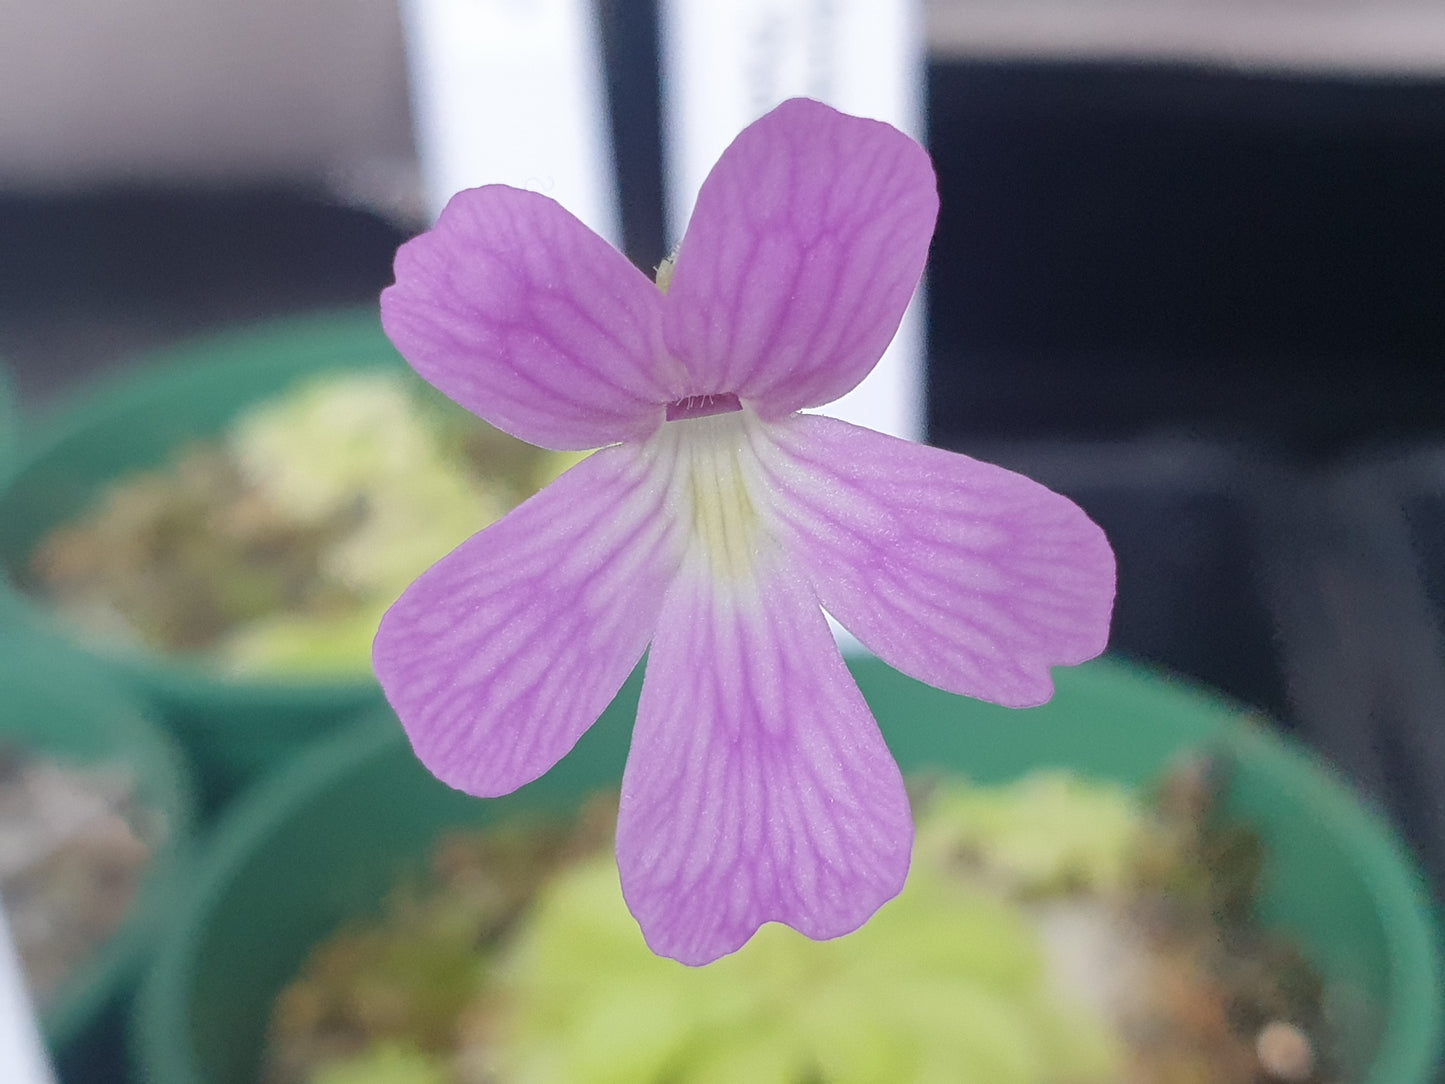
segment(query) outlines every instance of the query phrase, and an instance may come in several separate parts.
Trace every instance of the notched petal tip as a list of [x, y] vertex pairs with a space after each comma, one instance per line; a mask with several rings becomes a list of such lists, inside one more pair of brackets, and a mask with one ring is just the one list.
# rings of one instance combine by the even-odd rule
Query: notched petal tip
[[938, 209], [937, 181], [927, 154], [912, 138], [881, 122], [849, 116], [812, 100], [794, 99], [780, 105], [741, 133], [708, 175], [680, 247], [664, 313], [665, 341], [691, 374], [694, 390], [732, 392], [748, 400], [767, 419], [828, 402], [850, 390], [871, 370], [894, 335], [923, 271]]
[[902, 778], [861, 695], [841, 659], [814, 597], [799, 580], [778, 570], [766, 575], [757, 595], [720, 588], [704, 570], [685, 570], [667, 593], [649, 660], [618, 813], [617, 852], [624, 895], [653, 951], [691, 965], [705, 964], [738, 949], [766, 922], [780, 922], [818, 940], [854, 931], [904, 886], [911, 852], [912, 823]]
[[771, 467], [774, 520], [827, 611], [879, 657], [901, 671], [942, 689], [1013, 707], [1037, 706], [1053, 696], [1052, 667], [1080, 663], [1101, 654], [1107, 643], [1115, 590], [1115, 559], [1104, 533], [1074, 502], [1021, 475], [953, 453], [906, 442], [828, 418], [801, 415], [777, 426], [779, 452]]

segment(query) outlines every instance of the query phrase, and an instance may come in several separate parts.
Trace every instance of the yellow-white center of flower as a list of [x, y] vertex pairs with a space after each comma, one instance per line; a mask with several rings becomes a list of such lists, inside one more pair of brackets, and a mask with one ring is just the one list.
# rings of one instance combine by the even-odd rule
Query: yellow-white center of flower
[[670, 499], [677, 514], [688, 529], [689, 556], [702, 559], [715, 578], [731, 581], [753, 579], [759, 555], [765, 542], [761, 516], [763, 487], [755, 442], [766, 439], [755, 416], [747, 409], [665, 422], [657, 439], [668, 445], [660, 450], [673, 465]]

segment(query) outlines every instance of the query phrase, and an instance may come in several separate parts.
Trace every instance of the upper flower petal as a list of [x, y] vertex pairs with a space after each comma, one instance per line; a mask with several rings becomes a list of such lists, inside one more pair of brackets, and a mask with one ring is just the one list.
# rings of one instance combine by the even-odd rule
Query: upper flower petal
[[1074, 503], [1024, 476], [959, 455], [893, 438], [828, 418], [798, 414], [770, 429], [778, 453], [764, 461], [773, 485], [772, 523], [828, 612], [889, 665], [937, 687], [1013, 707], [1038, 705], [1052, 696], [1051, 666], [1080, 663], [1100, 653], [1106, 645], [1115, 587], [1115, 562], [1105, 535]]
[[597, 719], [640, 658], [653, 631], [665, 586], [680, 560], [682, 536], [670, 518], [659, 514], [662, 468], [646, 447], [620, 445], [596, 452], [499, 521], [468, 540], [415, 581], [384, 616], [374, 644], [374, 670], [423, 763], [444, 782], [476, 795], [493, 796], [509, 792], [546, 772]]
[[617, 251], [549, 197], [499, 184], [460, 192], [446, 206], [434, 228], [401, 246], [395, 260], [396, 283], [382, 292], [382, 326], [405, 358], [422, 376], [467, 409], [523, 440], [553, 449], [580, 450], [648, 435], [663, 420], [663, 406], [686, 391], [682, 370], [665, 356], [660, 333], [661, 292]]
[[686, 564], [666, 596], [649, 659], [621, 794], [616, 846], [623, 892], [652, 950], [690, 964], [704, 964], [739, 948], [765, 921], [781, 921], [816, 939], [838, 936], [856, 929], [904, 885], [913, 832], [901, 775], [841, 657], [811, 589], [793, 574], [760, 568], [761, 581], [717, 581], [704, 557]]
[[884, 123], [847, 116], [812, 100], [788, 100], [742, 132], [723, 154], [705, 181], [678, 253], [664, 315], [666, 343], [691, 374], [690, 394], [735, 393], [768, 419], [834, 400], [859, 383], [877, 362], [895, 332], [922, 274], [938, 208], [936, 178], [927, 154], [916, 142]]

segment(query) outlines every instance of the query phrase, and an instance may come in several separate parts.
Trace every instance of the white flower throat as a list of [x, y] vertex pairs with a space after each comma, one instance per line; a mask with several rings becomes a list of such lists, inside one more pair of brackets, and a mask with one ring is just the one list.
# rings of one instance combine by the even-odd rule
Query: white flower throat
[[[669, 500], [687, 529], [687, 560], [700, 562], [718, 583], [754, 583], [759, 556], [765, 540], [760, 513], [765, 486], [756, 449], [767, 439], [760, 421], [733, 393], [688, 395], [668, 404], [660, 433], [654, 438], [660, 462], [671, 465]], [[664, 258], [657, 269], [656, 284], [664, 294], [668, 291], [676, 265], [676, 254]]]
[[[724, 407], [721, 413], [695, 413], [664, 423], [656, 438], [660, 462], [671, 464], [670, 500], [687, 531], [688, 558], [701, 560], [718, 581], [747, 582], [755, 578], [759, 555], [766, 544], [763, 520], [766, 486], [758, 454], [759, 442], [768, 440], [762, 424], [752, 412], [741, 405]], [[736, 396], [706, 398], [729, 399], [736, 405]]]

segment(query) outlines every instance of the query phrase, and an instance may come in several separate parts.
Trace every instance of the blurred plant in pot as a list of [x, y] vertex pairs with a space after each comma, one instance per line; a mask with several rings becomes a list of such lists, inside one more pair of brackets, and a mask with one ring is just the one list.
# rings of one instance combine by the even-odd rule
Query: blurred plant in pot
[[616, 804], [599, 798], [572, 824], [543, 820], [442, 837], [433, 856], [431, 876], [394, 891], [383, 918], [356, 921], [320, 944], [274, 1006], [265, 1080], [273, 1084], [673, 1081], [869, 1082], [986, 1080], [993, 1084], [1228, 1084], [1327, 1080], [1319, 980], [1284, 939], [1261, 933], [1249, 920], [1258, 868], [1258, 839], [1214, 809], [1213, 780], [1192, 760], [1170, 775], [1154, 803], [1117, 784], [1052, 769], [992, 787], [932, 776], [914, 788], [919, 817], [910, 883], [866, 927], [847, 938], [818, 943], [773, 924], [735, 954], [701, 970], [650, 955], [623, 901], [607, 844]]
[[314, 377], [242, 412], [219, 438], [182, 449], [163, 467], [116, 480], [87, 515], [48, 534], [31, 562], [32, 586], [87, 637], [134, 643], [166, 653], [200, 658], [230, 676], [331, 677], [366, 673], [375, 626], [385, 607], [421, 568], [534, 492], [571, 461], [518, 442], [473, 419], [403, 372], [363, 370]]
[[30, 991], [41, 1013], [48, 1012], [67, 981], [109, 939], [129, 913], [152, 854], [167, 830], [156, 812], [137, 800], [132, 772], [124, 764], [71, 764], [21, 744], [0, 741], [0, 895]]

